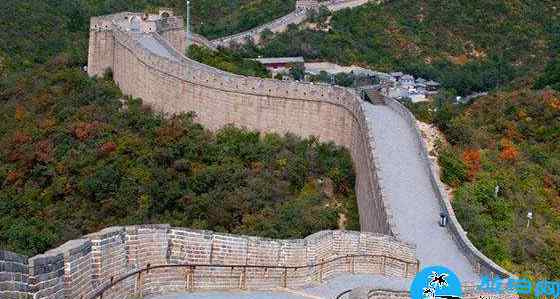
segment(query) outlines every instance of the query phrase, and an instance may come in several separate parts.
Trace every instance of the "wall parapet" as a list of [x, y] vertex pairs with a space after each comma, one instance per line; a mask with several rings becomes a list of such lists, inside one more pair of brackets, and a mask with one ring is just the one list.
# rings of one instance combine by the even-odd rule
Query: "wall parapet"
[[260, 41], [260, 36], [264, 30], [269, 30], [275, 33], [286, 31], [289, 24], [299, 24], [303, 22], [307, 19], [307, 11], [313, 9], [317, 9], [322, 6], [333, 12], [347, 8], [351, 8], [363, 5], [370, 2], [374, 2], [379, 5], [387, 0], [330, 0], [320, 2], [316, 0], [301, 0], [296, 2], [296, 6], [294, 10], [288, 14], [267, 23], [245, 31], [227, 36], [211, 40], [210, 43], [213, 48], [224, 47], [228, 47], [234, 44], [241, 45], [250, 40], [258, 44]]
[[[90, 65], [97, 65], [96, 61], [100, 56], [113, 70], [114, 80], [124, 93], [141, 98], [159, 111], [170, 114], [194, 111], [198, 121], [211, 130], [219, 129], [228, 124], [233, 124], [262, 132], [291, 133], [301, 136], [316, 136], [323, 141], [332, 141], [349, 149], [356, 169], [356, 188], [362, 230], [394, 235], [393, 226], [387, 215], [386, 205], [383, 201], [377, 180], [371, 146], [371, 138], [368, 133], [365, 117], [357, 93], [353, 90], [327, 85], [249, 77], [228, 73], [186, 58], [175, 49], [180, 49], [185, 36], [177, 31], [158, 33], [138, 33], [127, 31], [117, 23], [125, 17], [121, 13], [114, 20], [112, 34], [91, 30], [90, 47]], [[101, 74], [101, 67], [88, 67], [90, 75]], [[142, 43], [149, 38], [156, 47]], [[106, 49], [108, 38], [113, 49]], [[104, 16], [103, 20], [112, 19], [112, 16]]]
[[405, 121], [409, 124], [414, 133], [420, 154], [431, 183], [434, 190], [443, 213], [448, 216], [448, 223], [447, 227], [450, 232], [455, 242], [471, 263], [477, 272], [492, 277], [496, 276], [501, 277], [513, 277], [513, 275], [487, 257], [476, 248], [468, 238], [466, 233], [459, 222], [452, 207], [448, 194], [438, 177], [437, 172], [429, 157], [429, 152], [421, 132], [417, 125], [417, 121], [413, 114], [403, 105], [397, 101], [391, 98], [385, 97], [384, 101], [386, 105], [402, 116]]
[[[371, 233], [344, 231], [320, 231], [303, 239], [279, 240], [173, 227], [162, 224], [118, 227], [111, 227], [66, 243], [59, 247], [37, 256], [29, 258], [0, 250], [0, 293], [3, 298], [91, 298], [114, 281], [119, 280], [118, 284], [104, 292], [103, 298], [128, 298], [135, 295], [143, 296], [189, 290], [216, 289], [271, 289], [281, 286], [292, 288], [300, 288], [318, 283], [343, 272], [362, 273], [374, 273], [400, 277], [413, 277], [418, 270], [414, 246], [400, 242], [393, 237]], [[209, 266], [189, 267], [164, 267], [168, 265], [205, 265]], [[371, 255], [353, 263], [353, 255]], [[259, 266], [271, 266], [269, 270], [260, 268], [246, 269], [250, 265]], [[136, 276], [127, 276], [149, 267], [153, 268]], [[287, 272], [277, 267], [301, 267]], [[229, 265], [221, 269], [215, 265]], [[331, 263], [320, 264], [330, 260], [336, 260]], [[240, 266], [230, 268], [229, 264]]]

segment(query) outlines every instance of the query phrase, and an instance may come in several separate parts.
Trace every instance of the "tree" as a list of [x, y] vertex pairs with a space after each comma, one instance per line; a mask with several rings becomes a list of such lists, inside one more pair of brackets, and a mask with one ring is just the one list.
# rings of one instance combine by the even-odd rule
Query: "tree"
[[466, 180], [468, 173], [467, 167], [461, 159], [459, 159], [453, 151], [448, 149], [442, 151], [439, 155], [439, 163], [442, 168], [441, 178], [443, 182], [449, 185], [456, 187], [462, 184]]
[[294, 80], [296, 80], [300, 81], [304, 79], [305, 73], [304, 63], [296, 63], [290, 66], [290, 74]]
[[552, 88], [560, 91], [560, 59], [555, 59], [549, 63], [546, 67], [544, 73], [537, 80], [534, 85], [534, 89], [541, 89], [549, 86]]
[[480, 150], [478, 149], [466, 149], [463, 153], [463, 160], [466, 165], [468, 170], [467, 175], [468, 179], [471, 181], [474, 179], [477, 173], [480, 169], [481, 168], [481, 164], [480, 159], [481, 159]]
[[269, 42], [272, 38], [274, 34], [269, 28], [265, 28], [260, 34], [260, 42], [265, 44]]

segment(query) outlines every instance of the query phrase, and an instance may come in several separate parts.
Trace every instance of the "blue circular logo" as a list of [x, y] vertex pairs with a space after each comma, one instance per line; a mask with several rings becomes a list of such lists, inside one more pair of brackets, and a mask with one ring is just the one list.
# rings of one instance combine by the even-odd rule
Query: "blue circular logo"
[[460, 281], [455, 273], [446, 267], [440, 266], [432, 266], [423, 269], [422, 271], [417, 274], [411, 286], [410, 293], [412, 299], [445, 298], [462, 298], [462, 290]]

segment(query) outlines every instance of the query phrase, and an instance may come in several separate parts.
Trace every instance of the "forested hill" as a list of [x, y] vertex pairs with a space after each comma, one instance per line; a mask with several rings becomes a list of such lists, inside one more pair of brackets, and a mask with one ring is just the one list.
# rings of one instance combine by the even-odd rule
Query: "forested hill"
[[344, 64], [361, 64], [380, 70], [403, 70], [416, 75], [436, 79], [462, 95], [503, 85], [520, 76], [534, 76], [536, 71], [540, 71], [553, 54], [558, 53], [560, 40], [560, 4], [555, 0], [469, 0], [421, 0], [417, 1], [393, 0], [381, 5], [371, 4], [335, 13], [330, 21], [326, 18], [322, 18], [323, 28], [331, 28], [327, 31], [313, 30], [303, 25], [298, 28], [292, 26], [289, 32], [275, 36], [264, 48], [256, 49], [249, 47], [244, 53], [249, 56], [304, 56], [308, 59], [328, 60]]
[[[443, 101], [433, 104], [435, 109], [421, 111], [417, 109], [427, 104], [416, 104], [411, 108], [426, 120], [433, 120], [444, 132], [449, 144], [438, 145], [439, 161], [442, 171], [442, 180], [455, 188], [452, 204], [459, 220], [471, 240], [486, 255], [512, 272], [538, 279], [547, 278], [560, 279], [560, 93], [551, 89], [537, 90], [518, 88], [510, 91], [499, 91], [478, 99], [470, 105], [458, 105]], [[533, 212], [533, 219], [528, 223], [527, 212]]]
[[251, 29], [287, 14], [294, 10], [296, 0], [198, 0], [194, 0], [192, 9], [193, 25], [193, 30], [210, 39], [229, 35]]
[[[161, 6], [173, 8], [178, 14], [185, 15], [185, 1], [181, 0], [46, 0], [42, 1], [32, 0], [1, 0], [0, 5], [0, 62], [0, 75], [10, 69], [20, 69], [32, 67], [35, 63], [44, 63], [52, 57], [63, 55], [72, 65], [85, 65], [87, 61], [88, 38], [90, 17], [124, 11], [154, 11]], [[197, 0], [192, 2], [193, 30], [211, 38], [244, 31], [289, 13], [295, 6], [295, 0]]]
[[[196, 123], [196, 117], [189, 114], [166, 118], [141, 104], [141, 100], [124, 97], [109, 76], [104, 78], [90, 78], [79, 68], [87, 63], [89, 17], [113, 12], [155, 10], [159, 5], [174, 6], [171, 0], [2, 0], [0, 7], [0, 249], [31, 255], [41, 253], [62, 243], [108, 226], [147, 223], [168, 223], [179, 226], [279, 238], [300, 238], [320, 230], [337, 228], [341, 225], [348, 229], [359, 229], [357, 205], [353, 190], [355, 180], [351, 158], [347, 150], [331, 143], [320, 143], [315, 138], [303, 139], [288, 135], [263, 134], [229, 127], [217, 132], [209, 132]], [[226, 1], [232, 5], [231, 14], [249, 1]], [[282, 1], [251, 1], [257, 7]], [[215, 0], [199, 0], [197, 5], [215, 5]]]

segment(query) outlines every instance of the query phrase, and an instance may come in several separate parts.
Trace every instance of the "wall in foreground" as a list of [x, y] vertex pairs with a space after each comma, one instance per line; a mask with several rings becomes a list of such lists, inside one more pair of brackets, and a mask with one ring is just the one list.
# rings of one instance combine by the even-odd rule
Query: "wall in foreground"
[[0, 298], [90, 298], [97, 290], [127, 274], [148, 265], [189, 264], [285, 266], [305, 266], [352, 254], [367, 254], [377, 256], [354, 261], [345, 259], [319, 267], [304, 268], [286, 271], [279, 269], [255, 269], [203, 267], [154, 269], [123, 280], [104, 294], [103, 298], [129, 298], [135, 295], [142, 296], [189, 290], [214, 289], [271, 289], [285, 285], [290, 288], [299, 288], [318, 283], [340, 272], [373, 273], [399, 277], [412, 277], [418, 270], [413, 247], [399, 242], [391, 237], [374, 234], [344, 231], [323, 231], [299, 240], [276, 240], [170, 227], [169, 225], [144, 225], [140, 226], [112, 227], [77, 240], [70, 241], [55, 249], [29, 259], [9, 252], [0, 251]]
[[[363, 298], [372, 299], [406, 299], [410, 298], [410, 293], [406, 292], [395, 291], [387, 290], [370, 290], [367, 294], [367, 296], [362, 296], [361, 292], [358, 296], [354, 297], [351, 293], [348, 298], [353, 299], [365, 299]], [[480, 299], [484, 298], [501, 299], [515, 299], [520, 297], [516, 294], [508, 293], [498, 294], [492, 293], [470, 292], [463, 291], [463, 299]]]

